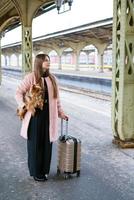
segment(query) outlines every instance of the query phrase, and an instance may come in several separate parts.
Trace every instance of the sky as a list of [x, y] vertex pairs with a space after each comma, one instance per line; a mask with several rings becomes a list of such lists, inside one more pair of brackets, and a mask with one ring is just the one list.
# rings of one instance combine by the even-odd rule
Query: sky
[[[113, 15], [113, 0], [73, 0], [71, 11], [66, 12], [62, 14], [58, 14], [56, 9], [50, 11], [38, 17], [33, 20], [32, 37], [34, 38], [43, 35], [70, 28], [100, 20], [112, 17]], [[1, 42], [2, 46], [5, 45], [18, 42], [22, 40], [21, 37], [22, 37], [21, 32], [21, 27], [19, 27], [7, 33], [6, 34], [4, 38], [3, 37]]]

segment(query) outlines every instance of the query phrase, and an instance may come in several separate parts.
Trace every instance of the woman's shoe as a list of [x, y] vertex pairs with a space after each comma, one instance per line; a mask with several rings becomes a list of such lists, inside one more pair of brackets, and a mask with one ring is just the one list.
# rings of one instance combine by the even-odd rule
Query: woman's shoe
[[48, 180], [48, 174], [45, 174], [45, 179]]
[[43, 176], [35, 176], [33, 177], [35, 181], [46, 181], [48, 179], [46, 177], [42, 175]]

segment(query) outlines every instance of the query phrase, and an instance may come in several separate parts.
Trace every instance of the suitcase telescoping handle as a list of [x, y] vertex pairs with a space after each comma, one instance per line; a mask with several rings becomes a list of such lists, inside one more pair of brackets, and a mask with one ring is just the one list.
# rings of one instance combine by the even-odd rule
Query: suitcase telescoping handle
[[66, 127], [65, 134], [63, 132], [63, 121], [65, 120], [61, 119], [61, 136], [65, 135], [66, 136], [68, 135], [68, 119], [64, 121], [66, 121]]

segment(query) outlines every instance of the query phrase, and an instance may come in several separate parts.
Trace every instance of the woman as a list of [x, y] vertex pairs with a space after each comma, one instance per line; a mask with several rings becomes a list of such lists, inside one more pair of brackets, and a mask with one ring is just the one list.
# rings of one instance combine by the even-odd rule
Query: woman
[[57, 139], [58, 121], [58, 117], [67, 120], [68, 118], [64, 113], [61, 106], [59, 96], [59, 91], [55, 76], [49, 72], [50, 63], [50, 59], [48, 55], [44, 54], [38, 54], [35, 59], [34, 64], [34, 72], [27, 74], [21, 84], [17, 89], [16, 94], [16, 100], [20, 109], [25, 109], [24, 95], [29, 91], [33, 84], [39, 84], [43, 88], [44, 94], [44, 101], [43, 110], [36, 108], [35, 116], [32, 116], [30, 111], [27, 111], [22, 121], [21, 136], [27, 139], [28, 162], [28, 166], [30, 174], [30, 176], [33, 176], [34, 180], [39, 181], [43, 181], [47, 180], [47, 177], [49, 173], [50, 167], [51, 158], [52, 150], [52, 142], [56, 141]]

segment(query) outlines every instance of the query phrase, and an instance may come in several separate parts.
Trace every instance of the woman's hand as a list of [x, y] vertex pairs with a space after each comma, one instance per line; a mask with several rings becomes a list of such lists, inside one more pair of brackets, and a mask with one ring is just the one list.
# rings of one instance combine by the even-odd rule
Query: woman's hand
[[61, 114], [60, 118], [65, 120], [68, 121], [69, 117], [67, 115], [63, 114]]
[[21, 120], [23, 120], [27, 111], [26, 106], [24, 104], [23, 107], [17, 109], [17, 114]]

